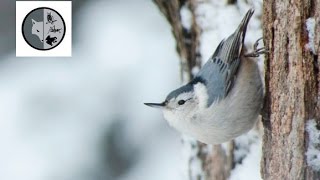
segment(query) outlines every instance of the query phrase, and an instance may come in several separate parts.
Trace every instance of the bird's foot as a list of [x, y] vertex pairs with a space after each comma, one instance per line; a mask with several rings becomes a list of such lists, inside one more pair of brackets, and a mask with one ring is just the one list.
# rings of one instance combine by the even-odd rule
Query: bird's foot
[[248, 53], [243, 56], [248, 57], [258, 57], [262, 54], [265, 54], [269, 52], [267, 48], [263, 47], [262, 48], [258, 48], [259, 42], [259, 41], [263, 39], [262, 37], [260, 38], [254, 43], [253, 48], [254, 51], [250, 53]]

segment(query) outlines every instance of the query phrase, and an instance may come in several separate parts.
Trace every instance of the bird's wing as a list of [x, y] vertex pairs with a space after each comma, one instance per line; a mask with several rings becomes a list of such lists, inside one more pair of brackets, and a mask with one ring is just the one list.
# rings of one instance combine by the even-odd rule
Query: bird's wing
[[252, 8], [247, 13], [243, 19], [235, 32], [225, 40], [222, 40], [212, 56], [202, 68], [196, 76], [202, 78], [206, 85], [209, 97], [208, 102], [208, 107], [214, 102], [227, 96], [233, 86], [237, 73], [240, 63], [240, 58], [243, 48], [247, 25], [254, 11]]

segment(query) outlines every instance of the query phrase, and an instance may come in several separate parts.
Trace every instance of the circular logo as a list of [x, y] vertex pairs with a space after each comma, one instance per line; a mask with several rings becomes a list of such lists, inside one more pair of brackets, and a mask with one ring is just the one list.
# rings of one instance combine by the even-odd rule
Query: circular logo
[[27, 14], [23, 21], [22, 28], [22, 33], [25, 40], [30, 46], [36, 49], [41, 50], [49, 50], [54, 48], [58, 46], [63, 40], [66, 30], [66, 26], [63, 17], [55, 10], [51, 8], [45, 7], [41, 7], [33, 10]]

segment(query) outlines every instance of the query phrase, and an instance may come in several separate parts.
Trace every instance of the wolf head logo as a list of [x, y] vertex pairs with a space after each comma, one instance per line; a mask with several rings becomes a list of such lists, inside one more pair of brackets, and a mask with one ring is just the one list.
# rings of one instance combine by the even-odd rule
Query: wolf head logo
[[32, 34], [33, 34], [39, 37], [40, 41], [43, 42], [43, 22], [38, 22], [33, 19], [32, 20]]

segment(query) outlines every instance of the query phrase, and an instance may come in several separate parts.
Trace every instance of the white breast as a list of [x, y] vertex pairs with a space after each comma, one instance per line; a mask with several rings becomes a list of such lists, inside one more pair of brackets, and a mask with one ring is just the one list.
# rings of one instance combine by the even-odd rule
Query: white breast
[[[191, 119], [193, 118], [185, 119], [184, 122], [183, 127], [178, 127], [182, 132], [190, 135], [207, 144], [219, 144], [230, 140], [249, 131], [255, 123], [258, 117], [262, 105], [263, 95], [263, 86], [257, 65], [255, 61], [251, 59], [243, 59], [241, 63], [237, 79], [232, 89], [226, 98], [214, 104], [207, 108], [200, 108], [196, 115], [198, 117]], [[203, 89], [200, 85], [197, 89], [202, 93]]]

